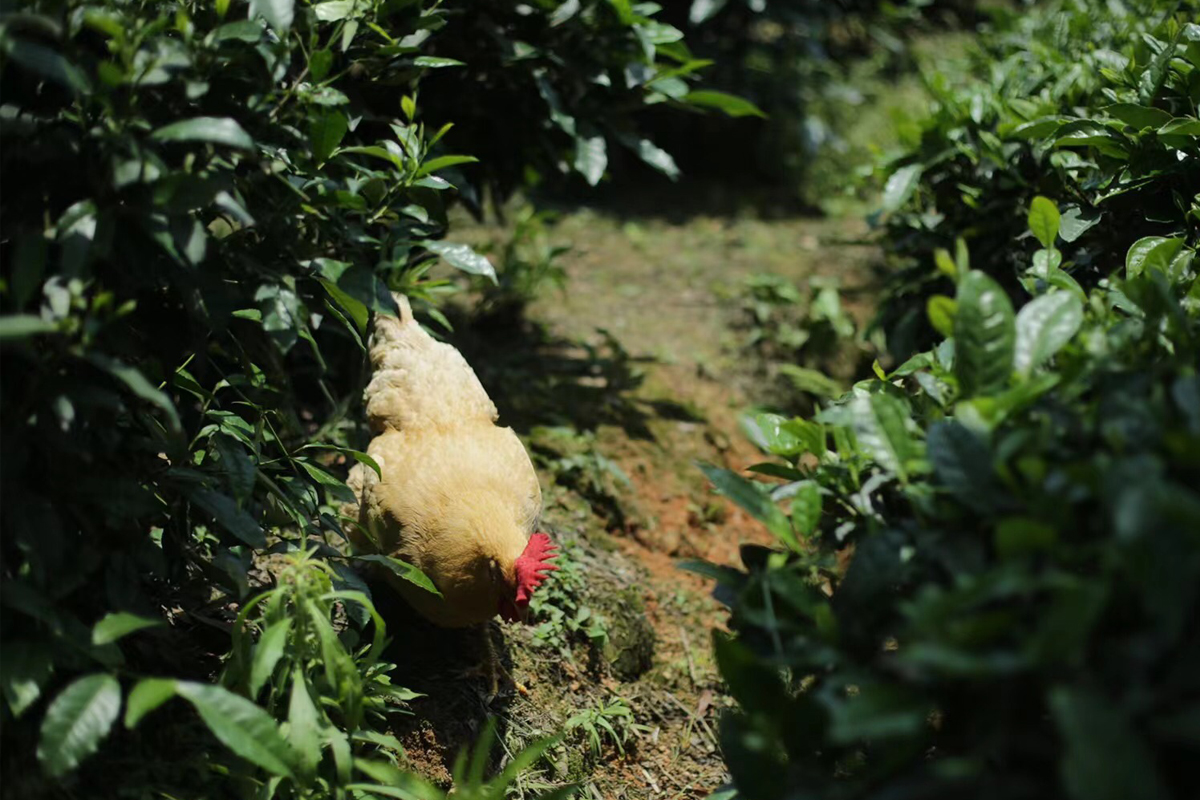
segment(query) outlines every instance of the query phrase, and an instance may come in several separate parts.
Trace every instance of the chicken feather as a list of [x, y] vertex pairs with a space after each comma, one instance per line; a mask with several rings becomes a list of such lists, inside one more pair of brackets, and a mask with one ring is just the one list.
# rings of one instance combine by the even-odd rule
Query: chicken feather
[[353, 467], [348, 483], [358, 501], [343, 508], [343, 514], [352, 520], [345, 529], [357, 551], [395, 556], [420, 568], [442, 592], [440, 598], [390, 573], [384, 573], [390, 584], [421, 614], [443, 627], [463, 627], [484, 622], [505, 609], [521, 610], [536, 583], [529, 584], [528, 555], [519, 571], [516, 564], [528, 550], [539, 559], [538, 569], [552, 570], [543, 535], [530, 544], [541, 510], [541, 490], [524, 445], [510, 428], [497, 427], [498, 412], [470, 366], [456, 348], [433, 339], [414, 319], [407, 298], [395, 295], [399, 315], [377, 315], [368, 347], [374, 374], [365, 392], [368, 423], [374, 435], [367, 452], [378, 463], [382, 477], [360, 464]]

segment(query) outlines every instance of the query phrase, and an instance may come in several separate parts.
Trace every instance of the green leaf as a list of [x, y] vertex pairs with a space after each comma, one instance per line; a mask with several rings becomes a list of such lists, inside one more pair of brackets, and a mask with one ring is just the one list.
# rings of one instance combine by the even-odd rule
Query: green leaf
[[1056, 205], [1050, 200], [1042, 196], [1036, 196], [1032, 201], [1028, 215], [1028, 224], [1031, 230], [1046, 249], [1053, 247], [1058, 235], [1061, 218]]
[[680, 175], [680, 171], [671, 155], [647, 139], [638, 139], [635, 144], [633, 149], [641, 160], [672, 180], [676, 180]]
[[754, 116], [766, 119], [767, 115], [753, 103], [741, 97], [723, 92], [707, 90], [689, 92], [683, 99], [686, 103], [697, 106], [717, 109], [734, 118], [749, 116]]
[[414, 59], [414, 65], [418, 67], [427, 68], [444, 68], [449, 67], [466, 66], [465, 62], [456, 59], [450, 58], [426, 56], [419, 56]]
[[1126, 258], [1126, 278], [1134, 278], [1150, 270], [1156, 270], [1170, 275], [1170, 267], [1183, 245], [1183, 240], [1179, 238], [1152, 237], [1139, 238], [1129, 249]]
[[937, 248], [934, 253], [935, 259], [935, 264], [939, 272], [944, 274], [953, 280], [956, 280], [958, 271], [956, 263], [947, 250], [943, 248]]
[[768, 451], [775, 455], [784, 456], [794, 456], [804, 452], [804, 446], [799, 437], [793, 432], [785, 427], [788, 419], [774, 414], [760, 414], [754, 419], [762, 438], [762, 443]]
[[180, 432], [181, 426], [178, 414], [172, 401], [168, 396], [151, 384], [139, 370], [108, 357], [98, 354], [92, 354], [87, 357], [94, 365], [106, 371], [124, 384], [132, 393], [163, 411], [167, 417], [172, 431]]
[[882, 211], [887, 212], [894, 212], [906, 204], [915, 191], [919, 183], [924, 168], [919, 164], [911, 164], [899, 168], [889, 177], [885, 185], [882, 200]]
[[927, 300], [926, 307], [927, 316], [933, 328], [945, 337], [952, 337], [954, 330], [954, 321], [956, 317], [958, 308], [957, 302], [952, 298], [942, 295], [934, 295]]
[[994, 544], [997, 554], [1006, 559], [1028, 554], [1050, 551], [1057, 541], [1057, 532], [1054, 527], [1030, 518], [1022, 517], [1009, 517], [1000, 521], [996, 528], [994, 536]]
[[911, 432], [912, 423], [911, 412], [906, 402], [890, 393], [879, 392], [874, 394], [857, 396], [847, 406], [851, 426], [858, 441], [860, 449], [881, 467], [896, 474], [903, 480], [907, 479], [909, 462], [920, 456], [920, 445]]
[[249, 681], [249, 696], [254, 699], [271, 678], [287, 644], [293, 621], [285, 617], [268, 626], [255, 645], [251, 662]]
[[968, 273], [960, 283], [958, 293], [958, 310], [954, 320], [954, 336], [956, 345], [954, 371], [959, 381], [964, 398], [992, 393], [1006, 387], [1012, 372], [1015, 341], [1015, 323], [1012, 305], [1004, 291], [992, 278], [981, 272], [973, 271]]
[[86, 758], [97, 750], [100, 743], [109, 732], [120, 711], [121, 691], [116, 678], [108, 674], [93, 674], [77, 679], [61, 692], [50, 705], [42, 723], [36, 756], [44, 769], [51, 777], [59, 777], [73, 770]]
[[1158, 131], [1158, 138], [1165, 143], [1177, 149], [1182, 149], [1186, 147], [1194, 147], [1200, 144], [1200, 119], [1191, 118], [1176, 118], [1165, 124]]
[[232, 498], [211, 490], [199, 489], [191, 492], [190, 499], [198, 506], [212, 515], [217, 522], [230, 533], [249, 546], [259, 549], [266, 547], [265, 535], [258, 523], [246, 511], [242, 510]]
[[841, 384], [819, 370], [799, 366], [785, 363], [778, 366], [779, 373], [789, 380], [797, 391], [809, 393], [821, 397], [832, 398], [841, 394], [844, 390]]
[[1127, 156], [1125, 139], [1112, 130], [1099, 123], [1088, 120], [1083, 120], [1066, 124], [1056, 133], [1056, 145], [1062, 147], [1088, 146], [1097, 148], [1102, 153], [1118, 158], [1123, 158]]
[[1078, 298], [1067, 292], [1053, 292], [1036, 298], [1021, 308], [1016, 317], [1016, 334], [1013, 366], [1020, 375], [1028, 376], [1032, 370], [1050, 358], [1075, 335], [1083, 321], [1083, 304]]
[[257, 470], [253, 460], [243, 445], [235, 437], [222, 433], [213, 436], [213, 442], [220, 458], [219, 467], [225, 474], [238, 505], [243, 507], [251, 496], [257, 481]]
[[427, 575], [415, 566], [405, 561], [385, 555], [375, 554], [356, 556], [355, 560], [377, 563], [388, 569], [392, 574], [440, 597], [441, 593]]
[[778, 506], [763, 490], [760, 484], [751, 481], [731, 471], [708, 464], [701, 463], [699, 467], [722, 495], [726, 496], [756, 519], [765, 524], [772, 534], [788, 547], [797, 552], [801, 549], [787, 517]]
[[723, 9], [728, 0], [693, 0], [689, 10], [689, 21], [694, 25], [698, 25], [703, 23], [710, 19]]
[[40, 698], [43, 688], [53, 672], [54, 666], [51, 649], [40, 642], [17, 640], [6, 640], [0, 651], [0, 681], [5, 699], [14, 718], [20, 717], [28, 708]]
[[346, 117], [342, 112], [332, 111], [317, 114], [311, 118], [309, 126], [309, 140], [313, 159], [319, 164], [324, 163], [333, 153], [341, 142], [348, 130], [348, 122]]
[[251, 18], [260, 14], [278, 34], [286, 34], [291, 27], [294, 17], [294, 0], [249, 0], [249, 14]]
[[110, 612], [98, 621], [92, 629], [92, 643], [97, 646], [101, 646], [113, 643], [131, 633], [148, 628], [163, 625], [163, 620], [144, 617], [126, 612]]
[[[325, 22], [336, 22], [347, 18], [352, 15], [360, 17], [367, 3], [362, 3], [358, 0], [329, 0], [314, 5], [313, 10], [318, 20]], [[362, 10], [358, 6], [363, 6]]]
[[250, 701], [219, 686], [181, 681], [176, 684], [176, 692], [194, 706], [213, 735], [234, 753], [274, 775], [293, 778], [297, 760], [295, 751], [282, 735], [273, 718], [264, 710]]
[[59, 327], [54, 323], [45, 321], [38, 316], [19, 314], [13, 315], [0, 316], [0, 341], [27, 338], [34, 335], [57, 332]]
[[954, 420], [939, 420], [930, 427], [927, 436], [927, 447], [928, 457], [938, 481], [947, 489], [964, 502], [975, 505], [981, 500], [989, 499], [995, 484], [992, 466], [993, 456], [983, 440], [965, 426]]
[[803, 481], [797, 488], [792, 498], [791, 512], [794, 527], [803, 536], [812, 536], [817, 530], [819, 524], [822, 508], [822, 497], [819, 484], [814, 481]]
[[1047, 138], [1062, 126], [1064, 119], [1056, 116], [1040, 118], [1023, 123], [1011, 129], [1008, 133], [1009, 138], [1028, 140], [1039, 140]]
[[331, 450], [351, 456], [354, 460], [367, 466], [374, 471], [379, 478], [382, 479], [382, 473], [379, 464], [368, 454], [360, 451], [326, 444], [311, 444], [301, 448], [302, 450], [313, 449], [318, 449]]
[[470, 274], [480, 275], [489, 278], [493, 283], [497, 283], [497, 278], [494, 267], [488, 258], [478, 253], [467, 244], [456, 244], [448, 242], [427, 240], [417, 243], [440, 256], [454, 267]]
[[209, 142], [249, 150], [254, 148], [254, 141], [238, 122], [232, 118], [196, 117], [167, 125], [154, 131], [151, 135], [154, 140], [171, 142], [192, 141]]
[[1065, 744], [1065, 755], [1059, 762], [1068, 796], [1077, 800], [1127, 800], [1134, 797], [1144, 800], [1166, 800], [1173, 795], [1163, 783], [1151, 751], [1122, 713], [1119, 704], [1081, 688], [1061, 687], [1051, 691], [1049, 699], [1050, 710]]
[[0, 51], [23, 68], [62, 85], [76, 92], [89, 92], [91, 87], [85, 73], [60, 54], [46, 47], [7, 35], [0, 39]]
[[1134, 128], [1140, 130], [1147, 128], [1159, 128], [1171, 121], [1171, 115], [1157, 108], [1133, 103], [1118, 103], [1103, 108], [1104, 112]]
[[298, 666], [293, 669], [288, 716], [288, 742], [295, 748], [302, 773], [307, 776], [315, 775], [321, 756], [320, 730], [323, 723], [321, 715], [311, 697], [301, 668]]
[[1099, 223], [1103, 215], [1098, 211], [1091, 209], [1085, 210], [1077, 206], [1069, 206], [1063, 214], [1061, 220], [1059, 235], [1065, 242], [1074, 242], [1087, 231]]
[[130, 692], [127, 699], [124, 723], [126, 728], [132, 729], [137, 726], [142, 718], [159, 707], [176, 694], [176, 681], [171, 679], [147, 678], [139, 681]]
[[461, 155], [448, 155], [437, 157], [424, 162], [416, 173], [416, 177], [420, 178], [442, 169], [456, 165], [479, 162], [477, 158], [471, 156]]
[[574, 162], [574, 169], [580, 173], [591, 186], [596, 186], [602, 178], [607, 167], [608, 162], [606, 141], [603, 135], [588, 136], [577, 136], [575, 140], [576, 146]]
[[312, 53], [309, 60], [309, 71], [314, 81], [319, 82], [323, 80], [329, 74], [333, 61], [333, 53], [328, 49], [322, 49]]

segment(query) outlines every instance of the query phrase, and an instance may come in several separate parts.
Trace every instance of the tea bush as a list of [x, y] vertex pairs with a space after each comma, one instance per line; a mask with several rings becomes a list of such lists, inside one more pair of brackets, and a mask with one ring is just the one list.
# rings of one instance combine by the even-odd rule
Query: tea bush
[[[879, 321], [890, 337], [890, 349], [901, 358], [930, 344], [933, 331], [923, 314], [926, 298], [948, 284], [946, 277], [928, 268], [937, 249], [954, 250], [956, 238], [965, 238], [975, 258], [973, 265], [1012, 289], [1033, 270], [1060, 282], [1070, 279], [1089, 287], [1109, 273], [1109, 257], [1144, 235], [1195, 234], [1200, 222], [1200, 167], [1194, 157], [1200, 27], [1178, 23], [1200, 19], [1200, 2], [1143, 0], [1118, 4], [1065, 0], [1039, 9], [1037, 13], [996, 9], [996, 21], [969, 65], [969, 75], [937, 73], [925, 77], [935, 108], [929, 116], [902, 130], [907, 144], [880, 164], [883, 194], [878, 222], [885, 247], [902, 275], [890, 283]], [[1025, 228], [1024, 211], [1039, 193], [1060, 204], [1063, 219], [1059, 238], [1032, 266], [1021, 243], [1033, 241]]]
[[[661, 170], [675, 171], [670, 156], [639, 134], [634, 113], [660, 96], [647, 85], [656, 80], [693, 81], [700, 64], [688, 57], [680, 32], [653, 19], [655, 7], [619, 1], [508, 6], [422, 0], [215, 0], [7, 0], [0, 15], [0, 164], [4, 177], [0, 227], [3, 431], [0, 435], [3, 703], [4, 770], [37, 752], [47, 775], [64, 779], [111, 735], [122, 703], [129, 723], [173, 694], [192, 702], [213, 735], [249, 764], [234, 768], [268, 795], [344, 792], [359, 772], [381, 781], [371, 753], [397, 750], [373, 731], [373, 715], [404, 692], [389, 686], [377, 649], [385, 633], [336, 539], [346, 460], [378, 466], [356, 448], [366, 440], [356, 425], [369, 316], [391, 305], [389, 290], [404, 291], [433, 318], [450, 282], [432, 273], [439, 260], [468, 273], [496, 277], [489, 260], [447, 239], [447, 206], [489, 187], [503, 191], [529, 169], [575, 169], [593, 184], [605, 174], [608, 142], [623, 144]], [[321, 560], [275, 574], [273, 557], [307, 552], [317, 542]], [[228, 645], [225, 626], [236, 636], [222, 687], [209, 684]], [[526, 146], [493, 148], [496, 128], [513, 132]], [[267, 589], [264, 614], [247, 618], [247, 598]], [[483, 90], [490, 106], [463, 102]], [[354, 642], [364, 635], [374, 643], [364, 654]], [[251, 649], [249, 626], [262, 635]]]
[[733, 636], [715, 635], [717, 664], [740, 708], [722, 721], [722, 743], [738, 795], [747, 798], [1022, 797], [1188, 797], [1194, 793], [1200, 658], [1200, 288], [1195, 261], [1200, 123], [1196, 115], [1200, 33], [1188, 4], [1062, 2], [1010, 19], [987, 40], [997, 92], [975, 85], [925, 123], [923, 144], [889, 186], [888, 245], [922, 264], [896, 276], [893, 304], [907, 313], [910, 297], [946, 288], [919, 309], [929, 319], [931, 346], [859, 383], [811, 418], [757, 417], [755, 436], [776, 459], [750, 468], [781, 483], [770, 485], [707, 466], [711, 481], [773, 531], [783, 548], [743, 547], [744, 570], [692, 564], [718, 580], [718, 595], [731, 605]]

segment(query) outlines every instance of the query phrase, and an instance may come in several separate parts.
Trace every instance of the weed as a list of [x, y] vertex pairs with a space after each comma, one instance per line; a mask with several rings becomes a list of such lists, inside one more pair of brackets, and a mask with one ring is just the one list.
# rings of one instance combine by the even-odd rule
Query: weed
[[597, 760], [602, 756], [606, 743], [612, 746], [622, 758], [626, 753], [625, 748], [632, 736], [650, 732], [650, 727], [636, 722], [633, 710], [626, 698], [617, 697], [610, 701], [599, 700], [593, 707], [579, 712], [566, 721], [564, 728], [567, 733], [573, 735], [587, 745], [590, 756]]
[[569, 658], [572, 644], [587, 642], [595, 648], [602, 648], [608, 639], [607, 621], [586, 604], [584, 597], [586, 578], [579, 556], [582, 551], [574, 541], [560, 543], [559, 557], [556, 561], [558, 568], [534, 595], [530, 603], [530, 615], [535, 624], [532, 641], [535, 647], [551, 649]]
[[522, 316], [527, 306], [535, 300], [549, 287], [561, 291], [565, 288], [567, 275], [559, 262], [560, 257], [571, 250], [570, 246], [552, 243], [549, 234], [557, 215], [548, 211], [539, 211], [527, 204], [517, 212], [511, 235], [506, 242], [482, 249], [497, 256], [496, 282], [481, 283], [483, 291], [476, 313], [479, 318], [513, 322]]
[[813, 363], [828, 359], [838, 353], [840, 341], [854, 337], [855, 321], [843, 310], [837, 281], [829, 279], [812, 279], [809, 283], [811, 290], [807, 296], [788, 279], [774, 274], [760, 274], [747, 278], [739, 297], [741, 316], [740, 326], [747, 331], [744, 345], [766, 360]]

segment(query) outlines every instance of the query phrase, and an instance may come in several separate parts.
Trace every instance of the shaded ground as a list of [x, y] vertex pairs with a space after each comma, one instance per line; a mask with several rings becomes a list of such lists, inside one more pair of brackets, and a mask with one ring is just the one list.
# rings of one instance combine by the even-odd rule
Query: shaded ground
[[[462, 350], [501, 410], [501, 423], [512, 425], [527, 442], [541, 475], [546, 498], [545, 524], [562, 542], [584, 578], [579, 598], [563, 600], [603, 619], [609, 644], [597, 645], [576, 630], [557, 646], [544, 641], [546, 629], [494, 624], [491, 633], [521, 690], [508, 690], [489, 702], [483, 680], [462, 680], [457, 673], [481, 653], [478, 634], [396, 634], [398, 642], [438, 641], [435, 668], [427, 669], [429, 652], [415, 659], [398, 679], [429, 697], [414, 703], [411, 724], [400, 733], [415, 767], [437, 781], [447, 781], [453, 757], [491, 715], [498, 719], [507, 753], [546, 735], [558, 734], [576, 714], [621, 700], [632, 712], [632, 725], [610, 718], [627, 738], [622, 747], [602, 734], [599, 748], [590, 747], [586, 728], [575, 728], [519, 787], [517, 794], [570, 781], [584, 783], [583, 798], [702, 798], [726, 780], [716, 738], [717, 715], [726, 704], [710, 653], [709, 638], [724, 616], [704, 581], [678, 568], [678, 561], [692, 557], [736, 565], [740, 543], [767, 541], [761, 526], [711, 492], [694, 462], [705, 461], [740, 469], [759, 459], [738, 428], [738, 416], [760, 399], [757, 372], [733, 329], [736, 294], [747, 276], [770, 271], [803, 284], [813, 276], [834, 276], [849, 288], [866, 283], [873, 249], [856, 243], [866, 232], [861, 223], [818, 219], [775, 221], [695, 217], [680, 225], [665, 221], [623, 222], [613, 216], [584, 211], [565, 216], [551, 236], [574, 246], [563, 262], [569, 274], [567, 293], [546, 295], [530, 308], [526, 322], [512, 329], [479, 328], [460, 315], [452, 342]], [[499, 226], [476, 226], [459, 235], [479, 245], [507, 235]]]

